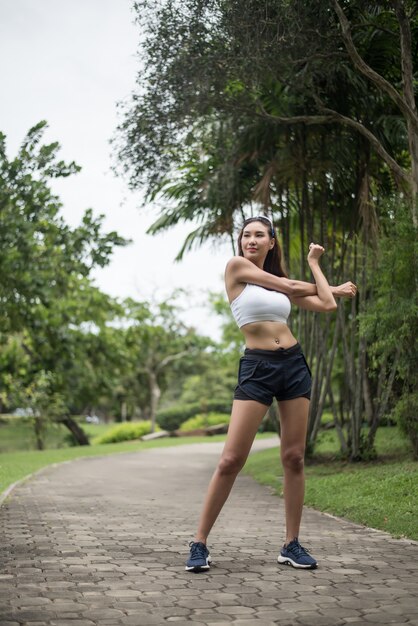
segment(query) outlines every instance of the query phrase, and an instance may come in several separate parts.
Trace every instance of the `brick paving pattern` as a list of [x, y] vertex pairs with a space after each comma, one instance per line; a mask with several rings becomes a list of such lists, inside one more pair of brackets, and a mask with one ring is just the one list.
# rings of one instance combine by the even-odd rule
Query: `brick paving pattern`
[[[49, 468], [18, 486], [0, 507], [0, 626], [94, 626], [186, 624], [251, 626], [296, 625], [318, 626], [407, 624], [418, 625], [418, 547], [413, 542], [391, 539], [388, 535], [321, 514], [308, 508], [304, 511], [301, 540], [319, 561], [319, 568], [311, 572], [278, 565], [276, 558], [283, 540], [284, 522], [283, 502], [264, 486], [241, 474], [207, 542], [214, 562], [210, 571], [197, 574], [185, 572], [184, 565], [207, 485], [222, 449], [223, 443], [204, 443], [96, 458], [87, 458]], [[277, 439], [255, 442], [253, 449], [277, 445]]]

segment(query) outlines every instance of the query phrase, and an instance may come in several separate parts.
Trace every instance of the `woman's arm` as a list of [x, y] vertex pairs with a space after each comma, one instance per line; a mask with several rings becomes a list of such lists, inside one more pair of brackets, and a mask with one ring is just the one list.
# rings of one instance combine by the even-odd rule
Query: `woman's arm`
[[259, 268], [253, 263], [244, 257], [236, 256], [227, 263], [225, 275], [225, 279], [229, 284], [236, 283], [250, 283], [278, 291], [284, 293], [289, 296], [304, 296], [313, 295], [318, 293], [316, 284], [279, 277], [264, 271]]
[[[283, 277], [279, 277], [260, 269], [250, 261], [244, 257], [236, 256], [229, 261], [226, 267], [225, 277], [228, 282], [233, 283], [250, 283], [285, 293], [289, 297], [296, 298], [318, 295], [317, 284], [303, 281], [294, 280]], [[350, 281], [340, 285], [329, 287], [334, 297], [353, 297], [356, 295], [357, 287]], [[295, 302], [295, 304], [304, 305], [300, 302]]]
[[308, 262], [315, 279], [318, 293], [317, 295], [304, 297], [290, 297], [291, 302], [303, 308], [314, 311], [323, 312], [335, 311], [337, 307], [331, 288], [320, 267], [319, 260], [324, 251], [324, 247], [311, 243], [308, 258]]
[[331, 291], [334, 297], [344, 297], [351, 298], [355, 296], [357, 292], [357, 286], [350, 281], [346, 281], [348, 282], [341, 284], [337, 286], [330, 286]]

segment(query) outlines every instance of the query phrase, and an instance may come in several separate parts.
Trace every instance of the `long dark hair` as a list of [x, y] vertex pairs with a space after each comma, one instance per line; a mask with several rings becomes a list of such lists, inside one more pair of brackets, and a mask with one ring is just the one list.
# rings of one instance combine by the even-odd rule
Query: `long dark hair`
[[245, 227], [250, 223], [258, 221], [262, 223], [268, 228], [268, 232], [271, 238], [274, 239], [275, 243], [273, 247], [268, 253], [264, 262], [263, 269], [265, 271], [280, 277], [288, 277], [288, 275], [284, 268], [281, 249], [273, 224], [266, 216], [257, 216], [246, 219], [240, 232], [238, 238], [238, 250], [239, 256], [244, 256], [242, 248], [242, 238]]

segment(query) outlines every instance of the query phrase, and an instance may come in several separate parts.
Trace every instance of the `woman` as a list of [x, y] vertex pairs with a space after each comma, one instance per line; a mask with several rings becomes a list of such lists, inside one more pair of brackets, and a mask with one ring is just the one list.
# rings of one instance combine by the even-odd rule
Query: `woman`
[[209, 570], [211, 559], [206, 543], [208, 535], [228, 497], [237, 475], [244, 465], [261, 422], [274, 397], [278, 400], [280, 423], [280, 450], [284, 473], [284, 491], [286, 526], [286, 539], [277, 561], [300, 568], [316, 568], [318, 563], [300, 544], [298, 539], [304, 496], [304, 456], [310, 397], [311, 375], [300, 345], [286, 325], [292, 303], [310, 311], [329, 312], [336, 310], [335, 296], [354, 297], [357, 289], [351, 282], [335, 287], [330, 287], [320, 268], [319, 261], [325, 249], [312, 242], [309, 247], [308, 262], [316, 284], [288, 279], [282, 267], [280, 247], [272, 223], [266, 217], [254, 217], [246, 220], [238, 238], [239, 256], [233, 257], [227, 264], [225, 276], [226, 289], [233, 315], [245, 337], [246, 348], [239, 367], [238, 384], [235, 390], [230, 423], [223, 452], [209, 485], [200, 518], [195, 540], [189, 544], [191, 550], [186, 565], [186, 571]]

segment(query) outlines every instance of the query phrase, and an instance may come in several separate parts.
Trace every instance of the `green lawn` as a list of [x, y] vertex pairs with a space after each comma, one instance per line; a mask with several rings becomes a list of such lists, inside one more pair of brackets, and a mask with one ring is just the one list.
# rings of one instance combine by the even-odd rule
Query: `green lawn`
[[[7, 452], [12, 452], [20, 450], [36, 450], [36, 444], [32, 426], [29, 420], [10, 416], [1, 416], [0, 421], [0, 453]], [[46, 449], [69, 447], [69, 440], [71, 436], [68, 429], [64, 425], [55, 423], [50, 423], [46, 429], [45, 444]], [[92, 437], [100, 435], [112, 426], [112, 424], [90, 424], [80, 420], [79, 422], [85, 432]]]
[[[315, 461], [306, 464], [306, 487], [305, 504], [322, 511], [331, 513], [371, 527], [387, 531], [396, 537], [407, 537], [418, 541], [418, 463], [411, 460], [410, 444], [400, 434], [396, 428], [380, 428], [377, 434], [376, 445], [379, 459], [373, 462], [352, 464], [338, 460], [336, 438], [334, 431], [326, 431], [322, 433]], [[258, 481], [273, 487], [278, 495], [282, 495], [282, 471], [277, 450], [269, 449], [250, 456], [243, 471]]]

